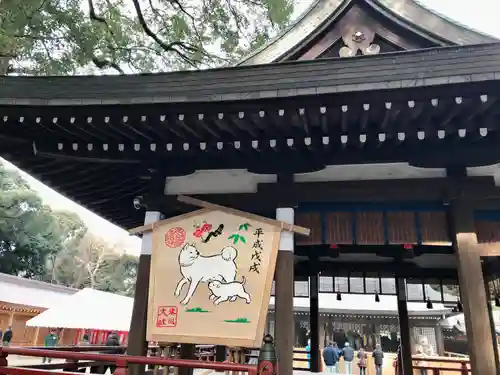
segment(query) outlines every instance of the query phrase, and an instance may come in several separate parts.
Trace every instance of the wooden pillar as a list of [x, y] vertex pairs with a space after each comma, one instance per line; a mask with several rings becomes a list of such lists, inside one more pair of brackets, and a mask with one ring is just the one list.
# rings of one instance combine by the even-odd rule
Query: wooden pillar
[[320, 353], [328, 343], [327, 344], [325, 325], [325, 317], [321, 318], [321, 316], [320, 315], [319, 322], [319, 328], [320, 348]]
[[491, 330], [487, 305], [487, 300], [480, 256], [478, 252], [477, 236], [475, 232], [473, 209], [471, 203], [463, 199], [453, 199], [450, 204], [450, 229], [452, 233], [452, 243], [456, 252], [460, 290], [465, 319], [466, 328], [472, 374], [495, 375], [496, 371], [494, 348], [491, 338]]
[[12, 311], [9, 313], [8, 326], [8, 327], [12, 327], [14, 321], [15, 313], [16, 312]]
[[62, 328], [60, 332], [60, 335], [58, 339], [59, 345], [65, 345], [64, 341], [64, 337], [66, 330], [65, 332], [65, 328]]
[[32, 346], [37, 346], [39, 335], [40, 327], [35, 327], [35, 329], [32, 341]]
[[[139, 259], [136, 284], [132, 314], [131, 325], [129, 332], [127, 354], [137, 356], [145, 356], [147, 353], [148, 344], [146, 340], [146, 331], [148, 308], [148, 299], [150, 271], [152, 248], [152, 233], [148, 232], [143, 234], [141, 249], [141, 253]], [[150, 224], [160, 220], [160, 213], [155, 211], [147, 211], [145, 217], [144, 224]], [[143, 375], [145, 370], [145, 365], [138, 365], [134, 364], [129, 366], [129, 371], [130, 375]]]
[[223, 362], [226, 360], [226, 356], [227, 352], [226, 346], [217, 345], [215, 349], [215, 360], [218, 362]]
[[320, 351], [319, 322], [319, 277], [317, 273], [309, 278], [309, 287], [310, 319], [310, 341], [311, 339], [310, 348], [310, 356], [311, 360], [310, 365], [310, 371], [314, 373], [321, 372]]
[[[181, 344], [180, 347], [180, 358], [183, 359], [196, 359], [195, 352], [196, 352], [196, 348], [194, 344]], [[193, 375], [193, 368], [179, 367], [178, 370], [177, 374], [180, 375]]]
[[[295, 333], [293, 304], [294, 290], [294, 240], [293, 233], [289, 232], [282, 232], [275, 273], [275, 336], [276, 349], [279, 360], [279, 367], [280, 375], [293, 375], [293, 352], [295, 340]], [[276, 219], [292, 224], [294, 223], [294, 212], [293, 208], [278, 208], [276, 214]]]
[[399, 277], [396, 280], [397, 304], [398, 310], [400, 333], [401, 357], [401, 361], [402, 361], [400, 374], [405, 375], [412, 375], [413, 373], [412, 355], [411, 348], [411, 336], [409, 324], [409, 318], [407, 305], [406, 286], [406, 279]]
[[375, 323], [374, 325], [373, 323], [373, 331], [376, 345], [377, 344], [381, 344], [380, 328], [380, 324], [379, 323]]

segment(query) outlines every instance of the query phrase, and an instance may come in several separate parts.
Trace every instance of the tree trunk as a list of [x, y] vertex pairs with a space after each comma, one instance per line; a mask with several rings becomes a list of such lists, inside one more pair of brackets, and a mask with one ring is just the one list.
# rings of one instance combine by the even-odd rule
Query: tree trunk
[[9, 67], [10, 58], [8, 57], [0, 57], [0, 76], [2, 76], [7, 75]]

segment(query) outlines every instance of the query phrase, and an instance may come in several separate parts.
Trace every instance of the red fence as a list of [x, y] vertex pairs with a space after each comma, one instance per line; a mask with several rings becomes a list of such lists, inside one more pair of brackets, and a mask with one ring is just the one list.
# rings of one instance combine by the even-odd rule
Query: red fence
[[56, 350], [32, 349], [4, 347], [0, 347], [0, 374], [13, 375], [48, 375], [46, 370], [22, 367], [8, 367], [8, 354], [35, 357], [40, 357], [64, 359], [68, 362], [73, 362], [77, 369], [76, 362], [81, 361], [96, 361], [110, 363], [114, 366], [116, 366], [115, 375], [126, 375], [130, 364], [149, 365], [184, 368], [215, 370], [219, 372], [229, 371], [240, 372], [245, 372], [251, 375], [257, 375], [257, 366], [240, 364], [213, 362], [195, 360], [173, 359], [163, 359], [152, 357], [133, 356], [123, 355], [94, 353], [72, 352]]

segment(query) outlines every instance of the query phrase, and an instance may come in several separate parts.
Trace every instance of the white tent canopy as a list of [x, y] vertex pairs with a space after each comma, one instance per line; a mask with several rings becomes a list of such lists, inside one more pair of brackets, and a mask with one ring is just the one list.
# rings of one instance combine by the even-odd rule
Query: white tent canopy
[[62, 301], [48, 310], [31, 319], [27, 322], [27, 326], [38, 327], [53, 327], [64, 328], [85, 329], [129, 331], [133, 304], [133, 298], [95, 290], [94, 289], [86, 288], [71, 296], [67, 297]]
[[[26, 325], [37, 327], [54, 327], [65, 328], [128, 331], [130, 326], [133, 304], [133, 298], [95, 290], [88, 288], [82, 290], [71, 296], [67, 297], [61, 302], [53, 307], [28, 321]], [[342, 301], [336, 301], [336, 294], [320, 293], [319, 298], [320, 311], [333, 313], [356, 314], [382, 314], [397, 315], [397, 302], [395, 296], [380, 296], [380, 302], [376, 302], [373, 295], [342, 294]], [[436, 302], [433, 309], [427, 309], [425, 303], [408, 303], [409, 315], [431, 315], [446, 314], [450, 310]], [[309, 311], [309, 298], [297, 297], [294, 300], [294, 311]], [[274, 297], [271, 297], [269, 309], [274, 309]]]

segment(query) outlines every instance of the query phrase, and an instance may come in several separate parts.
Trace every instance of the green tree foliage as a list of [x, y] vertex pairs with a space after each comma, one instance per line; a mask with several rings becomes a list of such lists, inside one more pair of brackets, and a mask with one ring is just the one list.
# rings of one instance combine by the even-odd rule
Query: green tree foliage
[[52, 282], [79, 289], [87, 287], [100, 290], [127, 295], [133, 295], [136, 277], [137, 267], [137, 257], [132, 256], [119, 252], [119, 250], [112, 247], [104, 241], [95, 237], [90, 234], [86, 234], [81, 240], [78, 246], [71, 246], [64, 249], [56, 255], [54, 263]]
[[0, 164], [0, 182], [2, 194], [0, 196], [0, 272], [28, 277], [39, 277], [44, 274], [47, 261], [50, 257], [65, 248], [68, 240], [86, 229], [77, 217], [69, 213], [55, 213], [47, 206], [43, 205], [41, 199], [29, 186], [19, 173], [7, 169]]
[[0, 4], [0, 76], [11, 73], [41, 75], [73, 75], [83, 71], [91, 73], [103, 69], [113, 69], [119, 72], [151, 72], [217, 66], [231, 62], [258, 47], [288, 24], [293, 10], [293, 0], [22, 0], [2, 0]]
[[135, 286], [137, 274], [138, 260], [136, 256], [125, 254], [116, 254], [115, 256], [108, 259], [103, 267], [101, 271], [101, 277], [97, 286], [97, 289], [101, 290], [133, 297], [135, 292]]

